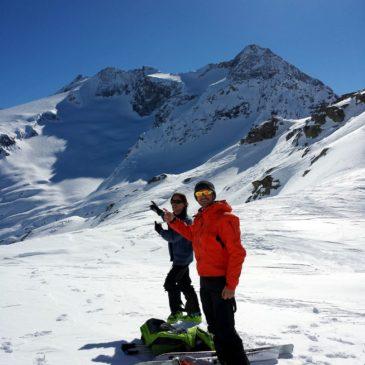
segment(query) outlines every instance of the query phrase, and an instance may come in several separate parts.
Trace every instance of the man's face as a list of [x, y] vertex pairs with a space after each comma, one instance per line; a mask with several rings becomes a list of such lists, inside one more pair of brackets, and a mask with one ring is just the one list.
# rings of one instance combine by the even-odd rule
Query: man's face
[[206, 207], [213, 203], [214, 199], [214, 195], [213, 191], [206, 189], [195, 192], [195, 196], [196, 198], [201, 207], [205, 208]]

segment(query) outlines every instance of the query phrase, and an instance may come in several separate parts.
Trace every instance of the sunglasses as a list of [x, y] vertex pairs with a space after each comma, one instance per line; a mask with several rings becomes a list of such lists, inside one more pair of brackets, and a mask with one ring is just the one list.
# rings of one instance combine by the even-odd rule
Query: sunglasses
[[195, 192], [195, 196], [198, 197], [202, 197], [203, 195], [205, 196], [212, 195], [213, 193], [213, 191], [206, 189], [207, 190], [202, 190]]
[[174, 200], [171, 200], [171, 204], [180, 204], [185, 202], [181, 200], [176, 200], [178, 199]]

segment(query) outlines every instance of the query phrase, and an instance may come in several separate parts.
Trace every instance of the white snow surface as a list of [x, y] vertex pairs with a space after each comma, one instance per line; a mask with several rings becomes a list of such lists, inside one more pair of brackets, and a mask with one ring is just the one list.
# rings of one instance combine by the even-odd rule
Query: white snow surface
[[[166, 243], [153, 230], [156, 215], [148, 209], [151, 199], [167, 209], [173, 191], [187, 193], [191, 216], [199, 208], [192, 194], [195, 183], [204, 178], [215, 183], [218, 199], [227, 199], [241, 220], [242, 241], [248, 253], [236, 295], [238, 306], [236, 326], [247, 348], [270, 344], [293, 343], [295, 347], [293, 359], [280, 359], [279, 365], [365, 365], [365, 254], [365, 115], [364, 90], [329, 106], [344, 113], [340, 122], [326, 116], [319, 126], [310, 116], [311, 109], [318, 101], [334, 101], [334, 94], [317, 80], [311, 79], [264, 49], [249, 45], [234, 60], [216, 65], [208, 65], [197, 71], [175, 75], [148, 68], [130, 71], [107, 68], [91, 78], [78, 77], [59, 94], [17, 107], [0, 111], [0, 137], [5, 134], [17, 142], [0, 150], [0, 342], [0, 364], [24, 365], [93, 364], [136, 364], [147, 356], [128, 357], [121, 353], [120, 344], [140, 337], [139, 328], [150, 317], [165, 319], [169, 313], [166, 293], [163, 288], [164, 278], [170, 267]], [[238, 143], [252, 128], [268, 120], [275, 102], [279, 108], [276, 136], [254, 143]], [[269, 107], [249, 115], [234, 112], [238, 100], [253, 102], [258, 109], [264, 104], [259, 95], [262, 88], [257, 82], [267, 83], [278, 92], [267, 100]], [[274, 184], [267, 196], [263, 186], [255, 192], [252, 184], [269, 176]], [[156, 114], [166, 111], [167, 119], [156, 126]], [[194, 286], [199, 290], [198, 277], [193, 263], [191, 269]], [[226, 115], [227, 110], [234, 115], [213, 121], [213, 115]], [[191, 121], [190, 117], [200, 118], [205, 113], [207, 120]], [[316, 134], [309, 136], [305, 131], [312, 126]], [[282, 70], [291, 76], [283, 81]], [[154, 182], [147, 180], [162, 173]], [[174, 139], [183, 133], [185, 140]], [[156, 104], [158, 108], [151, 112], [150, 107]]]
[[[91, 364], [96, 363], [119, 364], [135, 364], [145, 357], [124, 357], [119, 348], [122, 341], [130, 341], [139, 337], [139, 326], [150, 317], [166, 318], [168, 311], [167, 296], [162, 287], [165, 275], [169, 269], [167, 246], [153, 231], [154, 214], [146, 210], [148, 201], [141, 200], [135, 203], [141, 209], [125, 208], [122, 217], [105, 226], [73, 232], [33, 239], [7, 246], [1, 246], [0, 255], [1, 290], [4, 294], [0, 297], [1, 319], [0, 364]], [[364, 295], [365, 286], [364, 239], [364, 219], [358, 216], [358, 211], [349, 204], [346, 213], [334, 209], [338, 199], [317, 193], [318, 201], [290, 196], [267, 199], [244, 205], [234, 205], [234, 211], [241, 219], [242, 239], [248, 253], [236, 296], [238, 307], [236, 326], [247, 347], [279, 343], [295, 343], [294, 359], [281, 359], [281, 365], [308, 364], [360, 365], [364, 363], [363, 337], [365, 328]], [[197, 274], [192, 264], [192, 274], [195, 287], [199, 288]], [[195, 211], [197, 205], [192, 203], [191, 211]]]

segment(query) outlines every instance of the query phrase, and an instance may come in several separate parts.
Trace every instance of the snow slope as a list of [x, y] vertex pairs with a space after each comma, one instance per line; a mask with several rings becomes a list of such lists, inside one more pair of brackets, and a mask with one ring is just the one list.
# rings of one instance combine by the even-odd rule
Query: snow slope
[[[93, 78], [85, 80], [73, 87], [65, 87], [69, 90], [47, 98], [14, 108], [0, 111], [0, 134], [14, 141], [10, 147], [0, 149], [0, 226], [2, 230], [0, 237], [8, 237], [5, 243], [25, 238], [33, 228], [43, 225], [67, 215], [68, 207], [91, 193], [112, 171], [141, 133], [152, 124], [150, 116], [142, 117], [133, 111], [129, 95], [117, 95], [113, 97], [96, 96], [98, 93], [111, 92], [104, 86], [114, 87], [104, 80], [114, 74], [114, 70], [106, 69]], [[125, 73], [124, 78], [128, 78], [131, 73]]]
[[[319, 81], [308, 76], [267, 49], [252, 45], [247, 47], [231, 61], [208, 65], [196, 71], [174, 75], [160, 72], [150, 67], [127, 71], [109, 67], [90, 78], [79, 76], [52, 97], [7, 110], [0, 110], [0, 135], [5, 135], [7, 144], [14, 144], [0, 149], [0, 243], [5, 244], [26, 239], [38, 229], [67, 218], [73, 224], [98, 215], [105, 207], [101, 204], [94, 204], [94, 194], [90, 199], [86, 197], [98, 188], [98, 193], [124, 181], [148, 180], [161, 173], [179, 174], [197, 167], [218, 153], [236, 143], [251, 129], [253, 124], [262, 122], [274, 113], [283, 118], [306, 116], [319, 104], [335, 100], [335, 96], [331, 89]], [[85, 199], [93, 209], [84, 210]]]
[[[7, 246], [1, 246], [0, 255], [1, 287], [3, 294], [0, 299], [1, 315], [0, 363], [18, 364], [134, 364], [144, 357], [133, 358], [125, 357], [119, 349], [121, 343], [139, 337], [139, 326], [150, 317], [165, 318], [168, 313], [167, 297], [162, 285], [169, 267], [167, 246], [153, 231], [154, 214], [146, 209], [148, 201], [141, 200], [137, 203], [141, 211], [124, 207], [124, 216], [105, 226], [76, 232], [37, 238]], [[280, 360], [280, 365], [317, 364], [346, 365], [362, 365], [364, 361], [363, 335], [365, 328], [364, 294], [365, 273], [364, 250], [362, 246], [364, 239], [364, 218], [349, 204], [345, 215], [339, 210], [334, 210], [338, 197], [318, 194], [319, 202], [314, 205], [312, 200], [278, 196], [244, 205], [235, 205], [234, 210], [241, 217], [242, 237], [248, 253], [237, 294], [238, 310], [236, 316], [237, 327], [247, 347], [266, 344], [290, 342], [295, 344], [294, 359]], [[199, 288], [196, 271], [192, 269], [195, 287]], [[196, 211], [196, 203], [189, 211]]]
[[[79, 78], [49, 98], [0, 112], [0, 269], [0, 364], [136, 364], [141, 358], [124, 357], [119, 348], [121, 343], [139, 337], [139, 326], [150, 317], [165, 318], [168, 314], [167, 297], [162, 285], [169, 267], [167, 247], [153, 230], [154, 215], [148, 208], [151, 199], [167, 209], [173, 191], [182, 191], [188, 195], [190, 214], [196, 213], [198, 206], [192, 194], [195, 183], [204, 178], [214, 182], [219, 199], [227, 199], [241, 220], [242, 239], [248, 254], [236, 296], [238, 304], [237, 327], [246, 347], [291, 342], [295, 344], [294, 358], [279, 360], [280, 365], [363, 365], [365, 361], [364, 335], [365, 331], [364, 283], [365, 259], [363, 243], [365, 239], [365, 91], [356, 92], [337, 99], [329, 89], [317, 80], [313, 80], [265, 49], [250, 45], [231, 61], [205, 67], [195, 72], [174, 75], [147, 68], [129, 71], [107, 68], [92, 78]], [[261, 96], [262, 87], [272, 87], [271, 95]], [[192, 266], [193, 283], [199, 287], [196, 271]], [[206, 121], [190, 119], [194, 116], [207, 116]], [[320, 101], [331, 102], [315, 109]]]
[[[303, 159], [304, 143], [295, 147], [285, 136], [305, 121], [292, 122], [288, 131], [283, 124], [281, 133], [273, 139], [257, 143], [259, 157], [244, 153], [259, 162], [246, 170], [240, 152], [254, 146], [240, 145], [231, 147], [198, 168], [179, 175], [170, 175], [164, 180], [148, 184], [143, 181], [115, 186], [93, 198], [98, 205], [109, 203], [108, 210], [86, 221], [51, 225], [36, 233], [40, 237], [0, 248], [1, 291], [7, 294], [0, 297], [2, 331], [0, 363], [25, 364], [86, 364], [90, 363], [135, 364], [147, 356], [126, 357], [119, 349], [121, 343], [139, 337], [139, 326], [150, 317], [165, 318], [168, 312], [166, 295], [162, 287], [164, 276], [169, 268], [167, 246], [153, 231], [154, 214], [147, 209], [151, 198], [168, 208], [168, 200], [175, 188], [188, 193], [191, 213], [199, 208], [191, 195], [194, 181], [206, 176], [216, 183], [219, 198], [229, 199], [241, 220], [242, 238], [248, 252], [240, 284], [237, 290], [237, 327], [247, 347], [290, 342], [296, 345], [293, 359], [280, 359], [282, 365], [310, 364], [363, 365], [365, 358], [363, 339], [365, 328], [364, 287], [365, 264], [363, 243], [365, 239], [364, 198], [364, 153], [365, 113], [350, 117], [362, 107], [351, 98], [347, 102], [347, 120], [330, 133], [333, 122], [327, 120], [322, 133], [329, 135], [310, 145], [311, 150]], [[287, 183], [272, 197], [243, 203], [250, 191], [247, 182], [271, 166], [275, 160], [279, 178]], [[302, 177], [303, 170], [317, 153], [329, 145], [330, 151], [311, 165], [311, 171]], [[197, 273], [193, 270], [194, 285], [198, 288]], [[193, 175], [191, 183], [182, 182]], [[90, 202], [78, 209], [88, 209]]]

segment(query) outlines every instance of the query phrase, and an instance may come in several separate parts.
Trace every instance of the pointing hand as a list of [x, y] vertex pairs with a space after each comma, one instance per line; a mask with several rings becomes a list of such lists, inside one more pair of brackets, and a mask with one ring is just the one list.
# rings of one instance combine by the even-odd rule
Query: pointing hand
[[167, 209], [164, 208], [164, 214], [163, 218], [165, 222], [169, 223], [173, 221], [175, 219], [175, 215], [167, 210]]
[[160, 216], [161, 217], [163, 218], [164, 214], [163, 210], [159, 208], [155, 202], [153, 201], [151, 201], [152, 204], [150, 205], [150, 209]]

